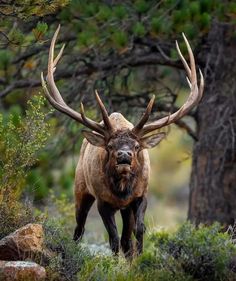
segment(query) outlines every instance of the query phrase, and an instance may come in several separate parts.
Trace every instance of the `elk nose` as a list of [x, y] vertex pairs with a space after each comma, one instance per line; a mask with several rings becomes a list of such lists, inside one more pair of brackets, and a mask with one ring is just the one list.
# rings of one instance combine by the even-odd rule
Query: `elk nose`
[[124, 150], [120, 150], [117, 152], [117, 156], [120, 157], [122, 157], [127, 156], [125, 157], [129, 156], [127, 157], [132, 157], [132, 153], [133, 152]]

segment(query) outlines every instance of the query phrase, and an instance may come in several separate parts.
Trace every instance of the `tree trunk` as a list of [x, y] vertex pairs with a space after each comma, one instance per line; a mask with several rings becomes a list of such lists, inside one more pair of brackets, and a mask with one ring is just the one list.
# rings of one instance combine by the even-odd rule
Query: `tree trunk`
[[190, 196], [188, 217], [193, 223], [197, 224], [201, 223], [208, 224], [217, 221], [227, 226], [233, 223], [236, 218], [236, 40], [233, 28], [229, 25], [220, 24], [215, 22], [212, 26], [200, 55], [205, 64], [203, 67], [205, 74], [205, 85], [204, 97], [198, 108], [197, 116], [198, 130], [198, 140], [196, 143], [193, 154], [193, 163], [190, 187]]

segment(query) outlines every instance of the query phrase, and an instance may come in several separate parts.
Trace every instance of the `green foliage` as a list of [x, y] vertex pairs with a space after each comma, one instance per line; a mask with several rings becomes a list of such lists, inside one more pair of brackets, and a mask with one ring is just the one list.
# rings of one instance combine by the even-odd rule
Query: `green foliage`
[[42, 111], [42, 107], [45, 99], [40, 96], [28, 102], [28, 109], [26, 110], [26, 114], [24, 118], [17, 114], [10, 114], [6, 120], [3, 120], [2, 116], [0, 116], [0, 151], [1, 155], [0, 174], [0, 204], [5, 201], [11, 195], [16, 198], [20, 195], [24, 186], [26, 177], [30, 167], [31, 167], [37, 162], [37, 154], [44, 146], [49, 135], [49, 125], [46, 121], [47, 113]]
[[0, 6], [0, 12], [4, 15], [13, 16], [18, 15], [16, 16], [24, 20], [28, 19], [34, 16], [39, 16], [41, 17], [49, 14], [54, 13], [60, 8], [66, 6], [69, 2], [69, 0], [55, 0], [51, 1], [35, 0], [15, 0], [13, 5], [12, 3], [11, 3], [3, 5]]
[[4, 70], [7, 69], [8, 65], [9, 66], [11, 59], [11, 55], [9, 51], [7, 50], [0, 50], [0, 70]]
[[147, 12], [150, 7], [150, 5], [148, 1], [142, 0], [137, 0], [136, 2], [135, 0], [134, 6], [138, 13], [143, 14]]
[[[90, 23], [98, 27], [97, 36], [95, 45], [101, 53], [106, 51], [112, 40], [112, 47], [118, 50], [127, 46], [131, 43], [133, 34], [140, 37], [148, 36], [152, 37], [158, 34], [159, 38], [169, 38], [174, 37], [184, 31], [189, 38], [197, 40], [196, 34], [202, 35], [208, 31], [213, 17], [218, 17], [226, 21], [229, 19], [229, 14], [233, 19], [234, 3], [229, 1], [228, 5], [221, 4], [221, 1], [206, 1], [208, 0], [194, 1], [182, 0], [177, 2], [175, 1], [162, 1], [158, 5], [145, 0], [139, 0], [128, 3], [124, 2], [111, 5], [103, 1], [74, 1], [64, 9], [62, 13], [65, 20], [67, 14], [68, 20], [67, 25], [71, 19], [71, 15], [78, 11], [79, 21], [81, 30], [77, 38], [83, 37], [84, 41], [84, 34], [88, 34], [89, 27]], [[94, 47], [94, 42], [86, 40], [86, 47]], [[119, 33], [115, 32], [111, 32], [111, 26], [113, 30], [119, 29]], [[89, 34], [91, 37], [95, 34]]]
[[47, 267], [47, 279], [51, 281], [62, 280], [76, 280], [76, 275], [81, 269], [86, 260], [91, 258], [89, 252], [79, 244], [73, 241], [71, 237], [66, 234], [56, 220], [46, 220], [44, 224], [45, 238], [45, 246], [49, 251], [54, 253], [52, 258], [50, 258], [49, 263]]
[[63, 231], [70, 237], [72, 232], [73, 233], [75, 225], [75, 220], [74, 209], [75, 209], [74, 205], [65, 193], [63, 193], [59, 195], [56, 194], [56, 192], [51, 191], [49, 195], [50, 208], [48, 212], [49, 214], [53, 212], [53, 217], [57, 219], [57, 223], [61, 228], [65, 228], [67, 230]]
[[28, 102], [28, 108], [26, 111], [26, 115], [23, 120], [20, 115], [9, 115], [7, 120], [4, 123], [2, 115], [0, 121], [0, 145], [1, 157], [0, 176], [1, 180], [0, 191], [3, 196], [3, 191], [18, 191], [21, 189], [29, 168], [34, 165], [37, 159], [37, 154], [45, 144], [49, 134], [49, 125], [46, 121], [46, 113], [41, 110], [44, 103], [44, 98], [38, 97], [31, 101]]
[[151, 24], [151, 30], [157, 33], [160, 31], [161, 27], [161, 20], [160, 22], [159, 18], [154, 17], [153, 19], [152, 17]]
[[143, 24], [139, 22], [138, 22], [134, 25], [133, 30], [134, 35], [141, 37], [143, 37], [145, 34], [146, 33], [145, 28]]
[[33, 30], [34, 35], [36, 40], [41, 40], [47, 31], [48, 30], [48, 26], [47, 23], [42, 22], [38, 22], [36, 28], [34, 29]]
[[142, 276], [141, 280], [149, 280], [172, 281], [190, 281], [194, 280], [192, 276], [188, 274], [183, 270], [181, 266], [173, 257], [169, 256], [161, 255], [159, 256], [152, 253], [146, 252], [134, 262], [133, 270], [137, 276]]
[[0, 239], [13, 232], [17, 229], [29, 223], [33, 223], [36, 219], [34, 215], [33, 208], [27, 203], [23, 204], [17, 201], [12, 201], [12, 198], [7, 197], [4, 201], [0, 203]]
[[205, 29], [203, 28], [208, 28], [210, 27], [211, 19], [211, 15], [207, 13], [202, 13], [199, 17], [199, 23], [201, 27], [201, 28]]
[[111, 18], [112, 14], [112, 11], [109, 6], [104, 5], [100, 5], [99, 11], [97, 15], [97, 18], [98, 20], [104, 22], [102, 21], [107, 21]]
[[199, 14], [200, 10], [200, 5], [199, 1], [191, 1], [189, 7], [190, 12], [192, 16], [194, 16], [198, 14]]
[[50, 174], [46, 176], [46, 172], [43, 171], [43, 168], [34, 168], [29, 171], [28, 174], [26, 182], [27, 186], [26, 191], [27, 192], [30, 194], [32, 194], [33, 192], [34, 199], [36, 202], [45, 198], [46, 198], [49, 192], [49, 187], [52, 186], [52, 178]]
[[20, 114], [21, 112], [18, 107], [13, 107], [10, 114], [4, 120], [1, 114], [0, 117], [0, 152], [1, 156], [0, 169], [0, 220], [1, 238], [20, 227], [35, 220], [32, 209], [29, 205], [25, 204], [19, 202], [19, 198], [25, 187], [25, 182], [30, 168], [36, 163], [38, 153], [44, 146], [49, 135], [49, 125], [46, 120], [47, 113], [42, 110], [45, 99], [39, 96], [28, 102], [28, 106], [24, 118]]
[[87, 4], [84, 8], [85, 14], [89, 17], [93, 16], [94, 15], [98, 12], [98, 4], [96, 3], [87, 3]]
[[167, 260], [172, 259], [176, 265], [181, 267], [185, 272], [198, 280], [226, 280], [226, 279], [230, 272], [229, 266], [231, 257], [236, 254], [236, 248], [231, 239], [228, 233], [221, 232], [221, 227], [218, 223], [208, 227], [201, 226], [197, 229], [189, 223], [185, 223], [175, 233], [171, 234], [160, 232], [152, 235], [151, 239], [154, 243], [155, 257], [162, 257]]
[[11, 42], [12, 43], [18, 45], [20, 45], [24, 43], [24, 34], [17, 28], [13, 28], [9, 34], [8, 33], [9, 39]]
[[134, 259], [132, 263], [125, 261], [123, 257], [114, 257], [101, 255], [93, 256], [88, 259], [86, 257], [81, 270], [77, 273], [78, 280], [90, 280], [95, 281], [102, 280], [115, 281], [148, 280], [169, 281], [218, 280], [234, 280], [235, 276], [230, 270], [229, 266], [230, 258], [235, 255], [236, 249], [229, 234], [221, 232], [220, 226], [216, 224], [210, 227], [202, 227], [196, 228], [189, 223], [185, 223], [175, 233], [169, 233], [165, 231], [159, 231], [150, 235], [147, 239], [143, 254], [139, 257]]
[[122, 281], [128, 280], [126, 281], [137, 280], [141, 280], [140, 278], [136, 279], [131, 269], [130, 265], [126, 262], [124, 258], [117, 258], [110, 256], [104, 256], [100, 255], [87, 260], [78, 275], [78, 280], [84, 281], [88, 280], [95, 281], [101, 280], [114, 281]]
[[118, 5], [114, 7], [114, 13], [115, 17], [116, 17], [121, 20], [124, 19], [127, 14], [127, 10], [125, 6], [119, 5]]
[[78, 279], [84, 281], [88, 280], [97, 281], [101, 280], [114, 281], [131, 281], [135, 280], [142, 281], [156, 280], [161, 281], [193, 281], [192, 277], [186, 274], [181, 268], [176, 266], [176, 264], [173, 265], [173, 261], [167, 260], [164, 261], [158, 258], [154, 258], [151, 254], [144, 253], [142, 256], [134, 260], [131, 264], [121, 257], [117, 258], [108, 256], [98, 256], [86, 261], [84, 265], [78, 275]]
[[115, 44], [116, 45], [120, 48], [123, 47], [125, 47], [128, 41], [127, 33], [122, 31], [117, 30], [113, 35], [112, 37], [113, 41]]

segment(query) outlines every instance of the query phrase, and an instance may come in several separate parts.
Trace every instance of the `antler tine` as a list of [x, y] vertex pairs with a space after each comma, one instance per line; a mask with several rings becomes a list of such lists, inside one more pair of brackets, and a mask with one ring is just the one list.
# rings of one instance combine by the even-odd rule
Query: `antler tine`
[[179, 45], [176, 39], [176, 47], [178, 54], [179, 55], [182, 62], [184, 66], [187, 73], [187, 77], [190, 78], [191, 76], [191, 71], [187, 63], [180, 50]]
[[200, 76], [200, 80], [199, 93], [200, 93], [199, 96], [198, 103], [201, 99], [203, 94], [204, 86], [204, 79], [201, 69], [199, 69]]
[[109, 119], [109, 117], [106, 109], [99, 95], [97, 90], [95, 90], [95, 95], [96, 99], [101, 111], [104, 123], [105, 126], [108, 131], [112, 132], [113, 128]]
[[51, 95], [48, 89], [47, 88], [46, 83], [43, 76], [43, 72], [41, 72], [41, 83], [46, 96], [52, 106], [56, 108], [58, 110], [64, 113], [65, 113], [75, 120], [77, 121], [81, 118], [80, 114], [72, 109], [65, 106], [54, 100], [54, 99]]
[[185, 115], [200, 101], [203, 94], [204, 84], [204, 79], [201, 70], [199, 70], [200, 76], [200, 83], [199, 88], [198, 90], [197, 79], [196, 68], [194, 56], [192, 50], [188, 41], [184, 34], [182, 34], [188, 51], [190, 63], [190, 68], [180, 50], [178, 43], [176, 41], [176, 47], [181, 60], [187, 73], [187, 81], [189, 85], [190, 89], [190, 93], [188, 98], [187, 100], [179, 110], [172, 114], [150, 123], [143, 126], [143, 127], [138, 134], [142, 136], [152, 131], [160, 128], [175, 122], [179, 119], [183, 117]]
[[54, 68], [55, 68], [63, 53], [65, 46], [65, 45], [64, 43], [58, 54], [56, 58], [53, 62], [53, 64]]
[[[58, 27], [53, 36], [50, 47], [48, 61], [48, 69], [47, 80], [49, 85], [51, 89], [51, 93], [53, 97], [54, 97], [56, 101], [66, 105], [62, 97], [61, 97], [60, 93], [55, 84], [54, 78], [53, 76], [55, 69], [56, 64], [54, 64], [54, 50], [57, 37], [60, 30], [60, 25], [58, 25]], [[57, 57], [55, 61], [58, 62], [62, 54], [64, 48], [62, 46], [62, 48]]]
[[60, 29], [60, 25], [59, 25], [53, 36], [50, 47], [49, 54], [48, 63], [48, 67], [47, 82], [49, 87], [49, 91], [48, 89], [42, 73], [41, 74], [41, 82], [46, 96], [53, 107], [62, 112], [66, 114], [75, 120], [95, 131], [96, 131], [102, 135], [107, 135], [107, 131], [102, 124], [100, 124], [86, 117], [82, 106], [82, 115], [71, 108], [66, 104], [61, 95], [55, 83], [53, 75], [56, 69], [56, 66], [62, 55], [65, 45], [63, 45], [60, 51], [54, 60], [54, 49], [57, 37]]
[[[81, 107], [80, 107], [81, 109], [80, 114], [81, 112], [81, 116], [84, 122], [84, 126], [85, 125], [90, 128], [94, 126], [94, 125], [89, 118], [86, 117], [83, 104], [81, 101]], [[97, 126], [96, 131], [100, 133], [102, 135], [104, 135], [104, 129], [103, 129], [99, 126]]]
[[139, 122], [138, 122], [132, 130], [133, 133], [138, 134], [140, 130], [141, 130], [148, 120], [152, 110], [155, 98], [155, 95], [153, 95], [147, 106], [145, 111]]
[[191, 78], [191, 83], [194, 84], [192, 83], [197, 83], [196, 67], [195, 62], [194, 56], [192, 50], [188, 41], [184, 33], [182, 33], [183, 39], [184, 37], [185, 44], [186, 44], [189, 56], [190, 62], [191, 76], [190, 75], [189, 79]]

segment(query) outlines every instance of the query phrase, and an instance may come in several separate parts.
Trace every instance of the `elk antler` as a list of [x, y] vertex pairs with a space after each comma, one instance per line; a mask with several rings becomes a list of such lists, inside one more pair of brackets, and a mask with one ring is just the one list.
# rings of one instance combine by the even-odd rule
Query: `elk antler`
[[[60, 25], [59, 25], [52, 39], [50, 47], [48, 61], [47, 85], [46, 83], [42, 72], [41, 75], [41, 82], [46, 96], [49, 101], [53, 107], [69, 116], [80, 123], [106, 137], [110, 134], [112, 130], [112, 126], [109, 120], [108, 113], [97, 92], [95, 93], [96, 99], [100, 108], [103, 118], [104, 125], [94, 121], [86, 117], [84, 113], [83, 105], [81, 105], [81, 114], [77, 112], [68, 106], [63, 99], [55, 83], [53, 75], [56, 69], [56, 66], [62, 55], [65, 46], [64, 44], [54, 61], [54, 49], [56, 40], [60, 29]], [[47, 88], [48, 83], [49, 89]]]
[[160, 119], [152, 122], [145, 125], [146, 121], [147, 122], [153, 106], [154, 99], [153, 96], [149, 103], [143, 116], [136, 126], [134, 127], [132, 131], [140, 136], [144, 136], [144, 135], [149, 133], [154, 130], [161, 128], [175, 122], [187, 114], [194, 106], [198, 104], [201, 99], [203, 93], [204, 85], [204, 79], [201, 71], [199, 68], [200, 78], [200, 86], [198, 90], [197, 79], [195, 61], [193, 53], [188, 41], [184, 34], [182, 34], [187, 47], [188, 52], [190, 60], [190, 68], [181, 52], [177, 40], [176, 43], [176, 48], [187, 73], [187, 81], [191, 90], [188, 99], [180, 109], [174, 113]]

